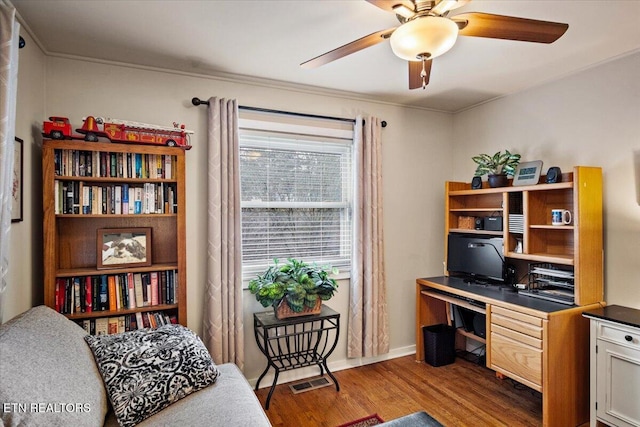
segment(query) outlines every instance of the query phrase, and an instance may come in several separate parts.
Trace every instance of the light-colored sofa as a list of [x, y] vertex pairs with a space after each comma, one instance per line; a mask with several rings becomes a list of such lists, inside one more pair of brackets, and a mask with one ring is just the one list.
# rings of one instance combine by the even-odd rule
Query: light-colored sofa
[[[1, 426], [103, 426], [113, 427], [118, 426], [118, 421], [109, 407], [107, 393], [92, 352], [84, 339], [86, 332], [79, 326], [62, 315], [44, 305], [33, 308], [0, 326], [0, 382]], [[160, 426], [196, 426], [255, 427], [271, 425], [252, 389], [236, 365], [232, 364], [217, 365], [220, 374], [214, 384], [186, 396], [137, 425], [141, 427]]]

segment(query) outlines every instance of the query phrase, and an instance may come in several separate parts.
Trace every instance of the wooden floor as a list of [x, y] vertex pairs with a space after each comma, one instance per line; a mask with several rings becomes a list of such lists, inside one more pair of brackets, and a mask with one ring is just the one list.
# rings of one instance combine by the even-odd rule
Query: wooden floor
[[[509, 426], [540, 426], [542, 422], [542, 405], [541, 394], [508, 379], [502, 380], [496, 378], [494, 371], [457, 357], [454, 364], [435, 368], [425, 363], [417, 363], [413, 355], [334, 373], [340, 385], [340, 391], [336, 392], [335, 385], [293, 395], [287, 384], [276, 386], [267, 414], [273, 426], [294, 427], [332, 427], [376, 413], [386, 421], [394, 419], [423, 409], [445, 426]], [[255, 392], [264, 406], [269, 388], [263, 388]]]

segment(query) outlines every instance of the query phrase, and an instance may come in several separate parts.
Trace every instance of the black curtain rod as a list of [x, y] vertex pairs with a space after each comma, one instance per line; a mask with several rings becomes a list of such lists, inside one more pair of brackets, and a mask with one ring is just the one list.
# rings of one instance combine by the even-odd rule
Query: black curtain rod
[[[281, 114], [301, 117], [323, 119], [327, 119], [355, 123], [354, 119], [343, 118], [310, 114], [284, 111], [256, 107], [244, 106], [240, 105], [238, 108], [242, 110], [261, 112]], [[209, 105], [209, 101], [203, 101], [196, 97], [192, 98], [192, 103], [194, 106], [205, 105]], [[387, 126], [387, 122], [382, 120], [381, 125], [383, 128]]]

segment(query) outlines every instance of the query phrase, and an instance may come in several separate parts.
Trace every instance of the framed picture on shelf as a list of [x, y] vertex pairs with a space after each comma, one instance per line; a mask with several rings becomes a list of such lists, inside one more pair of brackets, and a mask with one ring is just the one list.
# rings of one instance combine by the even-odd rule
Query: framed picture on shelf
[[11, 211], [11, 222], [19, 222], [23, 220], [23, 165], [23, 152], [24, 154], [23, 140], [16, 137], [14, 147], [14, 163], [12, 184]]
[[151, 227], [141, 227], [137, 228], [109, 228], [97, 230], [97, 269], [124, 268], [146, 266], [150, 266], [152, 262], [151, 253]]

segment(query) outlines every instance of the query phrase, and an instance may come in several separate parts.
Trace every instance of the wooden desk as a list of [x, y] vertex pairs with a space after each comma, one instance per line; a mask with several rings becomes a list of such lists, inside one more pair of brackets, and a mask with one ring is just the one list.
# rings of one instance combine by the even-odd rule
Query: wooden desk
[[520, 295], [512, 291], [503, 291], [494, 286], [471, 285], [458, 278], [442, 276], [416, 280], [416, 361], [424, 361], [424, 351], [422, 327], [440, 323], [450, 323], [449, 304], [454, 304], [480, 312], [483, 303], [486, 316], [486, 366], [529, 387], [542, 393], [543, 413], [543, 426], [552, 427], [577, 426], [589, 421], [589, 322], [582, 316], [582, 312], [599, 308], [602, 304], [594, 304], [583, 306], [570, 306]]

